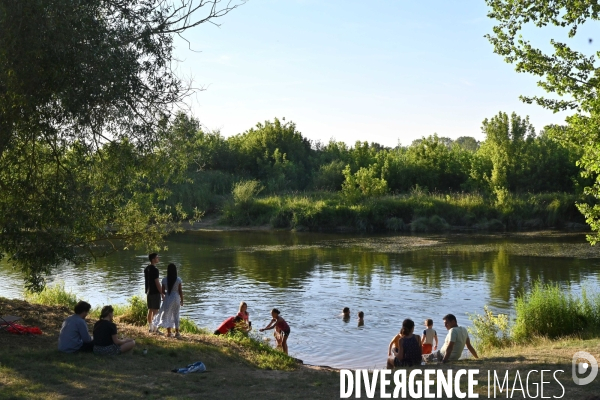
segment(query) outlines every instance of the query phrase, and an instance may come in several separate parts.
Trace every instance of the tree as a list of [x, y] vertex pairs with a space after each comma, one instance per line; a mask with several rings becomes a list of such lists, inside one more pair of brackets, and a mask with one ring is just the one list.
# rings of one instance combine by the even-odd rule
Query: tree
[[168, 121], [174, 108], [194, 90], [189, 83], [182, 81], [173, 70], [173, 37], [193, 27], [222, 17], [244, 2], [220, 4], [222, 0], [0, 0], [0, 255], [8, 254], [10, 260], [23, 270], [31, 288], [40, 289], [44, 284], [43, 276], [53, 267], [67, 261], [76, 261], [84, 252], [94, 254], [95, 245], [102, 239], [122, 238], [121, 246], [142, 243], [148, 248], [157, 246], [162, 236], [170, 230], [171, 210], [158, 208], [157, 202], [169, 195], [160, 185], [170, 179], [171, 168], [156, 164], [166, 143], [159, 134], [161, 121]]
[[[551, 53], [535, 46], [521, 35], [527, 32], [524, 28], [553, 26], [566, 29], [568, 38], [571, 42], [578, 32], [578, 28], [586, 22], [600, 20], [600, 3], [589, 0], [582, 1], [556, 0], [551, 2], [540, 0], [485, 0], [491, 9], [488, 16], [496, 20], [497, 24], [493, 29], [493, 34], [486, 36], [494, 46], [494, 52], [504, 57], [506, 62], [515, 64], [517, 72], [533, 74], [541, 78], [537, 84], [549, 93], [555, 93], [558, 97], [551, 98], [544, 96], [521, 96], [522, 100], [528, 103], [536, 103], [553, 111], [574, 110], [576, 114], [567, 119], [568, 128], [559, 132], [564, 138], [583, 148], [583, 155], [579, 163], [586, 176], [594, 180], [593, 186], [585, 188], [586, 193], [600, 199], [600, 153], [598, 147], [597, 121], [600, 116], [600, 101], [598, 97], [600, 86], [600, 68], [594, 54], [587, 55], [580, 51], [574, 50], [568, 41], [550, 40]], [[600, 207], [579, 203], [579, 208], [596, 234], [587, 238], [593, 243], [600, 239]]]
[[487, 179], [493, 192], [497, 194], [510, 189], [516, 190], [514, 183], [519, 168], [523, 162], [523, 155], [527, 139], [532, 139], [535, 135], [535, 131], [533, 127], [529, 122], [528, 116], [524, 119], [512, 112], [510, 119], [506, 113], [501, 112], [490, 120], [485, 119], [482, 124], [482, 130], [486, 137], [485, 141], [481, 148], [481, 152], [487, 155], [492, 163], [492, 169], [491, 174]]

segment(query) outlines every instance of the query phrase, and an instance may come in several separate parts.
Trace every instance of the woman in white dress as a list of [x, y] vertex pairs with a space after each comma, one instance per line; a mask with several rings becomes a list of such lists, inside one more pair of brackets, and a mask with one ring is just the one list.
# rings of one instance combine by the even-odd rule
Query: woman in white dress
[[162, 292], [165, 296], [162, 304], [158, 313], [154, 318], [153, 323], [156, 327], [163, 327], [167, 329], [167, 337], [173, 337], [171, 329], [175, 328], [175, 337], [180, 339], [179, 327], [180, 319], [179, 315], [181, 306], [183, 305], [182, 281], [177, 275], [177, 269], [176, 265], [172, 263], [168, 265], [167, 272], [167, 276], [162, 281]]

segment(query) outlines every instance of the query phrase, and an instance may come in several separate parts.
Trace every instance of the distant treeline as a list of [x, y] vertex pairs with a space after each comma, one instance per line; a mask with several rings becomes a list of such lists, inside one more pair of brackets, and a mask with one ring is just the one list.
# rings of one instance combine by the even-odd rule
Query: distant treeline
[[[245, 132], [228, 138], [223, 137], [219, 132], [207, 132], [201, 129], [198, 121], [184, 114], [179, 114], [165, 130], [165, 135], [171, 140], [172, 158], [184, 158], [186, 181], [171, 185], [172, 194], [169, 203], [181, 203], [186, 210], [196, 208], [209, 211], [218, 209], [226, 197], [230, 198], [234, 184], [244, 181], [255, 181], [254, 192], [266, 194], [300, 191], [322, 191], [337, 192], [351, 200], [411, 192], [452, 193], [461, 192], [481, 194], [497, 200], [508, 194], [559, 192], [579, 195], [588, 182], [581, 177], [576, 162], [581, 156], [580, 149], [553, 139], [560, 134], [561, 127], [553, 126], [536, 133], [528, 118], [500, 113], [481, 124], [485, 139], [482, 143], [472, 137], [464, 136], [455, 140], [435, 135], [416, 140], [409, 146], [386, 147], [375, 142], [356, 142], [354, 146], [332, 140], [328, 143], [311, 141], [298, 132], [295, 123], [277, 119], [259, 124]], [[376, 133], [365, 132], [365, 137], [376, 138]]]

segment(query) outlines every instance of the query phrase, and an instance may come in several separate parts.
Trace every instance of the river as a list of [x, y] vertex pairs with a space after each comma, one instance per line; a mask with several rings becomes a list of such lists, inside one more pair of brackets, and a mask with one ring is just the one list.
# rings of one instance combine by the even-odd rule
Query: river
[[[422, 331], [423, 319], [432, 318], [441, 343], [446, 335], [441, 318], [448, 313], [456, 314], [460, 325], [471, 325], [466, 313], [482, 313], [484, 305], [489, 305], [494, 312], [512, 313], [515, 296], [530, 287], [534, 279], [558, 283], [577, 292], [584, 285], [596, 290], [600, 287], [600, 247], [590, 247], [583, 234], [539, 233], [472, 235], [462, 234], [440, 235], [348, 235], [282, 232], [230, 232], [202, 231], [173, 236], [167, 242], [168, 250], [161, 253], [161, 278], [165, 276], [167, 264], [173, 262], [179, 267], [186, 303], [181, 312], [201, 326], [213, 329], [225, 318], [235, 314], [240, 301], [247, 301], [254, 329], [264, 326], [270, 321], [270, 308], [277, 307], [292, 328], [288, 343], [290, 354], [311, 364], [350, 368], [384, 367], [389, 341], [399, 331], [403, 318], [412, 318], [417, 325], [416, 333]], [[115, 253], [85, 265], [66, 265], [55, 270], [49, 281], [63, 281], [66, 287], [94, 305], [125, 303], [127, 298], [143, 292], [143, 269], [147, 262], [147, 255], [132, 250]], [[22, 275], [2, 261], [0, 268], [5, 283], [1, 296], [22, 299]], [[350, 307], [352, 316], [351, 321], [343, 321], [340, 315], [343, 307]], [[365, 325], [358, 326], [356, 313], [365, 312]]]

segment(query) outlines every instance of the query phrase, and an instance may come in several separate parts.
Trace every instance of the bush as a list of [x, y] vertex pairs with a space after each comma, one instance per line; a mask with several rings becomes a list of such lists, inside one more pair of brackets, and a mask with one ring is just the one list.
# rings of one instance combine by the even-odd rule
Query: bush
[[342, 185], [342, 192], [345, 198], [350, 201], [353, 202], [363, 197], [367, 198], [372, 197], [377, 197], [385, 195], [388, 190], [387, 182], [383, 179], [377, 178], [374, 168], [361, 168], [354, 174], [351, 173], [350, 167], [348, 164], [343, 172], [345, 179], [344, 183]]
[[64, 283], [58, 283], [53, 286], [46, 286], [41, 292], [37, 293], [26, 291], [24, 294], [25, 299], [31, 303], [39, 304], [49, 306], [63, 306], [67, 307], [72, 311], [78, 302], [77, 296], [73, 293], [65, 290]]
[[328, 164], [322, 165], [316, 173], [313, 179], [313, 187], [318, 190], [323, 190], [336, 191], [340, 190], [344, 181], [344, 176], [343, 171], [345, 166], [343, 162], [339, 160], [335, 160]]
[[227, 335], [221, 337], [225, 339], [236, 343], [251, 351], [248, 356], [251, 362], [260, 368], [264, 369], [283, 370], [288, 370], [295, 369], [297, 365], [296, 361], [291, 357], [282, 352], [275, 349], [269, 345], [269, 342], [265, 341], [262, 336], [251, 330], [248, 334], [236, 330]]
[[557, 284], [543, 284], [537, 281], [530, 292], [517, 298], [515, 303], [516, 319], [512, 334], [514, 340], [518, 342], [526, 341], [535, 336], [542, 336], [553, 338], [580, 333], [585, 329], [600, 329], [600, 294], [589, 296], [584, 288], [581, 297], [576, 297], [560, 288]]
[[411, 232], [430, 232], [442, 231], [450, 229], [450, 225], [446, 221], [445, 219], [438, 216], [438, 215], [434, 215], [428, 218], [422, 217], [416, 218], [411, 224]]
[[473, 326], [468, 328], [469, 333], [471, 333], [475, 340], [475, 347], [479, 350], [484, 351], [491, 348], [499, 348], [507, 346], [511, 342], [509, 320], [507, 314], [499, 314], [495, 317], [486, 305], [484, 306], [484, 315], [473, 314], [469, 315], [469, 319], [473, 322]]
[[388, 218], [385, 223], [386, 228], [391, 231], [398, 232], [396, 231], [401, 231], [405, 229], [405, 225], [403, 220], [401, 218], [391, 217], [393, 218]]
[[244, 181], [241, 181], [234, 184], [232, 191], [233, 198], [236, 205], [245, 205], [252, 201], [264, 188], [258, 180], [248, 180]]
[[198, 334], [209, 334], [209, 332], [205, 329], [198, 327], [196, 323], [186, 317], [182, 317], [181, 319], [180, 317], [180, 324], [179, 329], [181, 333]]
[[146, 302], [142, 297], [138, 296], [132, 296], [128, 301], [128, 306], [124, 307], [115, 307], [115, 316], [119, 318], [117, 319], [121, 322], [133, 325], [142, 326], [147, 324], [147, 314], [148, 310]]

